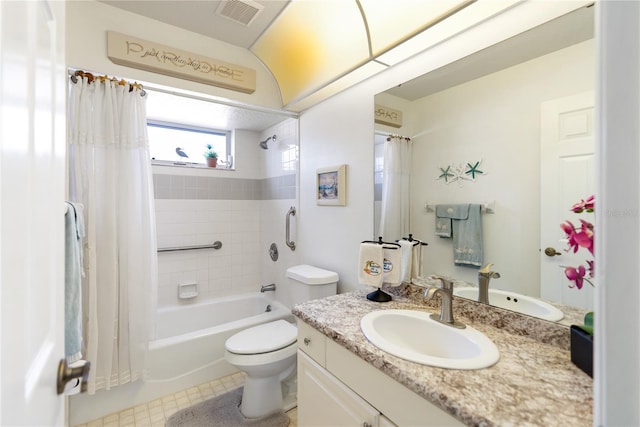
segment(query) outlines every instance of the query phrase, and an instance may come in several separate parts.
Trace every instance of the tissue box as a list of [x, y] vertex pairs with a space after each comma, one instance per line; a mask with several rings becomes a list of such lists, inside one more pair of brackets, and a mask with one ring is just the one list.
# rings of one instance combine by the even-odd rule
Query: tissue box
[[574, 364], [591, 377], [593, 377], [593, 336], [589, 334], [579, 327], [575, 325], [571, 325], [570, 330], [570, 342], [571, 360]]

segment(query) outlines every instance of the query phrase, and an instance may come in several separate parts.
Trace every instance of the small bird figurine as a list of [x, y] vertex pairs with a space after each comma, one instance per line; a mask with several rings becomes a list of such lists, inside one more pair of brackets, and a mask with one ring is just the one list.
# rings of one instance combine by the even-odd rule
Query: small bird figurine
[[176, 147], [175, 151], [179, 156], [184, 158], [188, 158], [188, 156], [180, 147]]

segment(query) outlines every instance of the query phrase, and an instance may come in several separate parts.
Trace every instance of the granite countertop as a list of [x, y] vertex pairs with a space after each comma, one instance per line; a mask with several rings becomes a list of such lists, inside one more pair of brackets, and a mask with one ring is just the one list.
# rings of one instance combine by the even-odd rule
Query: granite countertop
[[477, 329], [490, 338], [500, 350], [500, 360], [492, 367], [476, 370], [453, 370], [426, 366], [400, 359], [377, 348], [366, 339], [360, 329], [360, 319], [369, 312], [384, 309], [411, 309], [438, 312], [440, 307], [421, 299], [421, 290], [409, 285], [403, 287], [383, 290], [394, 294], [392, 302], [378, 303], [367, 300], [366, 295], [371, 289], [341, 294], [296, 305], [293, 310], [293, 314], [331, 339], [416, 393], [468, 425], [495, 426], [511, 425], [516, 426], [592, 426], [593, 396], [593, 380], [570, 362], [568, 327], [513, 314], [505, 310], [490, 308], [454, 298], [454, 314], [456, 319]]

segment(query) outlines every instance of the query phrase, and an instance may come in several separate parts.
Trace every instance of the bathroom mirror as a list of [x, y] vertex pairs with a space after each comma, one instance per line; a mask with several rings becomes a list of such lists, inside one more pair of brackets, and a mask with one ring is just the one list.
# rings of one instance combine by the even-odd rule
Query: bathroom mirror
[[[389, 134], [411, 137], [412, 155], [410, 175], [410, 210], [409, 231], [414, 237], [429, 243], [423, 250], [424, 275], [439, 274], [474, 284], [478, 283], [478, 269], [454, 266], [452, 240], [435, 236], [435, 206], [439, 204], [477, 203], [494, 210], [482, 213], [484, 263], [494, 263], [493, 269], [502, 277], [491, 279], [490, 289], [497, 289], [548, 301], [560, 307], [567, 315], [561, 323], [569, 324], [593, 307], [593, 289], [585, 282], [583, 289], [570, 288], [562, 267], [585, 263], [593, 257], [586, 251], [578, 251], [576, 259], [570, 259], [560, 226], [564, 219], [579, 223], [578, 216], [569, 210], [573, 204], [593, 194], [593, 153], [583, 153], [578, 167], [570, 162], [560, 174], [548, 166], [547, 155], [541, 146], [551, 121], [577, 139], [590, 138], [593, 146], [593, 94], [595, 85], [594, 7], [585, 7], [375, 96], [376, 107], [402, 112], [402, 125], [398, 127], [375, 123], [375, 238], [379, 235], [383, 154], [383, 145]], [[576, 98], [591, 99], [591, 107], [560, 112], [570, 118], [566, 122], [544, 119], [557, 106]], [[548, 195], [564, 180], [575, 181], [570, 189], [559, 195]], [[547, 256], [544, 252], [548, 246], [562, 256]], [[385, 241], [407, 236], [384, 236]], [[478, 174], [464, 174], [470, 168], [475, 168]], [[549, 210], [559, 219], [550, 220]]]

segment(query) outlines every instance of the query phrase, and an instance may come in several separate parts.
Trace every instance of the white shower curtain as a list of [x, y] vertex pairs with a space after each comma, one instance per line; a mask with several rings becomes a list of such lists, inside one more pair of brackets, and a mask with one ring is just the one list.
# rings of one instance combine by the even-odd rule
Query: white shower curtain
[[407, 236], [409, 232], [410, 207], [409, 203], [411, 154], [411, 142], [409, 138], [394, 135], [390, 135], [384, 145], [384, 155], [382, 189], [381, 211], [379, 235], [387, 241], [397, 240]]
[[86, 77], [77, 77], [77, 83], [71, 83], [68, 114], [69, 172], [70, 200], [84, 204], [86, 235], [84, 250], [83, 307], [83, 334], [86, 348], [82, 356], [92, 363], [88, 387], [89, 394], [145, 377], [145, 361], [155, 308], [157, 283], [157, 251], [152, 176], [146, 126], [146, 100], [138, 89], [109, 80], [89, 83]]

